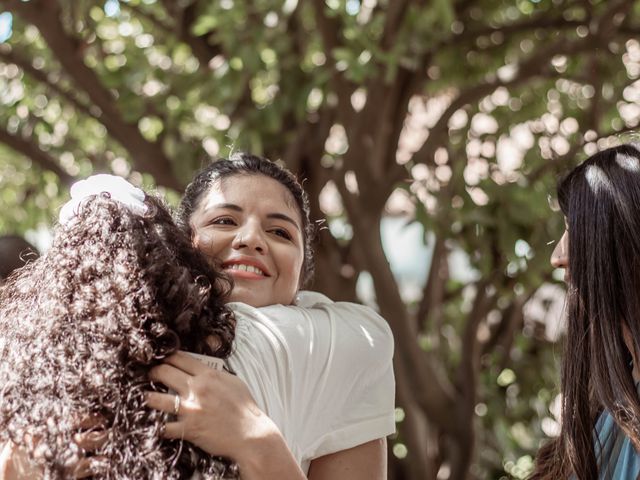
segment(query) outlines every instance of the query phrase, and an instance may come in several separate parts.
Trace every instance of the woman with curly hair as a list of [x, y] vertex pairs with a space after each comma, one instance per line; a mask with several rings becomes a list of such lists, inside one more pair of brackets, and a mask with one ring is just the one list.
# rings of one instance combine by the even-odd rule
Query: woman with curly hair
[[562, 409], [560, 435], [542, 448], [538, 454], [532, 479], [555, 479], [601, 480], [636, 479], [640, 473], [640, 398], [638, 392], [640, 381], [640, 317], [640, 144], [625, 144], [596, 153], [570, 172], [558, 185], [558, 198], [567, 228], [550, 258], [553, 267], [565, 269], [565, 281], [568, 287], [567, 306], [567, 328], [561, 379]]
[[0, 440], [21, 449], [34, 462], [30, 467], [46, 478], [66, 478], [84, 454], [76, 441], [86, 418], [100, 418], [100, 428], [106, 428], [106, 437], [94, 453], [101, 459], [100, 478], [190, 478], [197, 470], [203, 479], [233, 478], [236, 472], [229, 462], [209, 455], [186, 441], [161, 439], [169, 415], [145, 407], [146, 391], [154, 388], [148, 377], [151, 368], [179, 349], [224, 359], [230, 354], [236, 321], [223, 302], [230, 287], [226, 279], [209, 265], [205, 257], [192, 247], [189, 237], [178, 228], [161, 202], [115, 176], [98, 176], [74, 185], [75, 200], [61, 214], [61, 224], [56, 228], [52, 247], [41, 257], [15, 273], [0, 291]]

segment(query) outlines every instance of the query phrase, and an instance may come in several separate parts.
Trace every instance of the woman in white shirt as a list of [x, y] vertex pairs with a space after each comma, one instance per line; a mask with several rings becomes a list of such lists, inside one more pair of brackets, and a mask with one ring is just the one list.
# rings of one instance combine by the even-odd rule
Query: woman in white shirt
[[171, 387], [177, 395], [150, 393], [147, 404], [167, 412], [178, 411], [177, 420], [166, 425], [165, 436], [186, 439], [211, 454], [227, 456], [237, 462], [243, 479], [292, 478], [369, 480], [386, 478], [386, 436], [394, 432], [394, 384], [392, 368], [393, 339], [386, 322], [366, 307], [347, 303], [334, 303], [319, 294], [300, 294], [296, 307], [296, 294], [312, 274], [311, 241], [312, 233], [307, 196], [293, 175], [272, 162], [249, 154], [239, 154], [228, 160], [216, 161], [199, 173], [187, 188], [180, 210], [180, 219], [192, 237], [194, 245], [235, 281], [230, 300], [237, 319], [236, 345], [228, 363], [238, 376], [211, 369], [182, 353], [152, 371], [152, 378]]

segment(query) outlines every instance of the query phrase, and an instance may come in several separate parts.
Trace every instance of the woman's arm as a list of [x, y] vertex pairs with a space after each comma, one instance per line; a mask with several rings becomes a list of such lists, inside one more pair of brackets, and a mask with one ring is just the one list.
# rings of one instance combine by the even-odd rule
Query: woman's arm
[[[0, 446], [0, 480], [37, 480], [43, 478], [43, 470], [36, 464], [32, 460], [24, 449], [17, 446], [10, 440]], [[79, 429], [95, 429], [88, 432], [80, 432], [74, 435], [74, 442], [86, 452], [93, 452], [106, 442], [108, 435], [107, 431], [100, 429], [94, 430], [102, 425], [102, 417], [96, 416], [87, 416], [79, 422]], [[69, 466], [65, 474], [66, 478], [80, 479], [89, 477], [101, 472], [104, 467], [103, 457], [96, 456], [82, 458], [75, 464]]]
[[263, 435], [255, 438], [253, 442], [248, 442], [245, 448], [241, 449], [238, 460], [242, 480], [254, 480], [269, 478], [275, 478], [289, 480], [301, 480], [307, 478], [297, 463], [279, 430], [267, 416]]
[[[229, 457], [237, 463], [243, 480], [274, 478], [290, 480], [306, 479], [278, 428], [270, 418], [259, 409], [244, 382], [238, 377], [212, 369], [185, 353], [178, 352], [167, 359], [165, 364], [155, 367], [150, 374], [152, 380], [160, 382], [176, 391], [181, 399], [177, 420], [166, 425], [165, 434], [166, 438], [184, 438], [211, 454]], [[386, 480], [387, 465], [386, 438], [381, 438], [349, 449], [340, 451], [314, 459], [311, 463], [308, 478], [314, 480]], [[175, 407], [175, 395], [149, 392], [147, 402], [149, 406], [172, 414]]]
[[[179, 352], [167, 358], [165, 363], [151, 370], [150, 378], [174, 390], [181, 397], [176, 421], [167, 423], [164, 434], [166, 438], [183, 438], [211, 454], [228, 457], [238, 464], [243, 480], [274, 478], [297, 480], [306, 478], [289, 449], [278, 428], [268, 416], [259, 409], [247, 387], [241, 379], [225, 372], [217, 371], [184, 353]], [[150, 407], [174, 414], [176, 395], [148, 392], [147, 403]]]
[[387, 476], [387, 463], [386, 438], [380, 438], [352, 448], [327, 455], [314, 459], [311, 463], [308, 475], [308, 480], [385, 480]]
[[16, 446], [11, 441], [7, 441], [3, 446], [0, 456], [0, 480], [37, 480], [43, 478], [42, 470], [33, 464], [25, 452]]

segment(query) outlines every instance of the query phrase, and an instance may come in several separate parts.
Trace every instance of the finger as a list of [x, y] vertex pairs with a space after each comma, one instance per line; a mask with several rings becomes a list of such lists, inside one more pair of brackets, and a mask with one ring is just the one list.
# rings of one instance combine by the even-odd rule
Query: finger
[[163, 363], [151, 369], [149, 373], [149, 377], [152, 381], [159, 382], [179, 393], [185, 393], [188, 389], [188, 380], [191, 375], [180, 369], [167, 363]]
[[184, 439], [184, 435], [185, 431], [183, 422], [170, 422], [166, 423], [162, 434], [163, 438], [168, 439]]
[[[145, 392], [146, 401], [146, 405], [151, 408], [164, 412], [173, 414], [175, 409], [176, 402], [174, 394], [167, 394], [156, 392]], [[181, 409], [185, 406], [181, 405]]]
[[97, 430], [95, 431], [78, 433], [73, 436], [75, 443], [86, 451], [92, 452], [96, 450], [105, 444], [108, 439], [109, 432], [105, 430]]
[[106, 418], [102, 415], [98, 413], [89, 413], [80, 418], [80, 419], [76, 426], [77, 429], [87, 430], [97, 428], [105, 428], [107, 424]]
[[206, 337], [205, 341], [210, 348], [215, 352], [222, 345], [222, 341], [219, 336], [215, 335], [210, 335]]
[[178, 351], [165, 359], [164, 362], [171, 365], [193, 376], [212, 370], [199, 360], [191, 356], [186, 352]]
[[33, 463], [25, 451], [8, 440], [4, 446], [0, 463], [2, 469], [0, 472], [0, 478], [8, 480], [15, 478], [28, 478], [33, 480], [42, 478], [43, 471], [40, 467]]
[[97, 457], [85, 458], [80, 460], [71, 470], [71, 478], [80, 479], [90, 477], [105, 471], [108, 467], [108, 463], [107, 458], [95, 456]]

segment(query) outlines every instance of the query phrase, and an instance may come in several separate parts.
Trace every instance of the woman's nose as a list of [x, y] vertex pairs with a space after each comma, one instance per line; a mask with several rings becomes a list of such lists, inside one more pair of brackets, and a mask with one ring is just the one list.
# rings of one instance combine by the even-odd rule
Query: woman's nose
[[247, 223], [238, 229], [235, 237], [232, 243], [232, 248], [239, 250], [240, 249], [246, 248], [263, 253], [267, 252], [267, 245], [261, 228], [257, 225], [251, 223]]
[[568, 268], [568, 234], [565, 230], [565, 232], [556, 246], [552, 253], [550, 261], [551, 265], [555, 268]]

